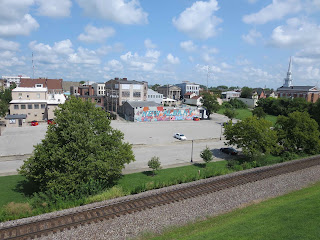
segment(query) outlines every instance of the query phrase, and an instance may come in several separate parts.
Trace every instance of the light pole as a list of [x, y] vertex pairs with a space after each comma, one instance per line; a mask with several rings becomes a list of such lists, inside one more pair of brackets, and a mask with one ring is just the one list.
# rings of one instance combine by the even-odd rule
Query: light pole
[[191, 156], [191, 163], [193, 163], [193, 141], [192, 139], [192, 143]]
[[222, 138], [222, 127], [223, 123], [220, 123], [221, 127], [220, 136], [220, 141]]

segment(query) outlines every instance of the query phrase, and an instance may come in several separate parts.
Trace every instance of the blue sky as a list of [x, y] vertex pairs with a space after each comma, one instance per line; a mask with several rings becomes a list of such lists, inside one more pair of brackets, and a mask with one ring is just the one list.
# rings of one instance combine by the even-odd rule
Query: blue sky
[[11, 75], [33, 76], [32, 57], [33, 52], [35, 77], [61, 78], [68, 81], [87, 81], [104, 82], [115, 77], [126, 77], [131, 80], [143, 80], [151, 84], [175, 84], [186, 80], [206, 85], [213, 86], [221, 85], [277, 88], [281, 86], [287, 70], [289, 58], [293, 55], [293, 67], [292, 72], [294, 85], [317, 85], [320, 78], [320, 0], [230, 0], [226, 1], [214, 0], [201, 1], [183, 0], [66, 0], [0, 0], [0, 76]]

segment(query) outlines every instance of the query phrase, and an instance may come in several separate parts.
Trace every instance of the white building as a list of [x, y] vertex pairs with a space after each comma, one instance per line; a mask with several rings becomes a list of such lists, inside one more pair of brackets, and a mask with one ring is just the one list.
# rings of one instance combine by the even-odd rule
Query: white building
[[221, 94], [221, 98], [225, 101], [229, 101], [230, 99], [239, 98], [241, 94], [240, 92], [232, 91], [225, 91], [227, 92], [222, 92]]
[[13, 83], [15, 83], [17, 87], [18, 86], [19, 86], [21, 79], [22, 78], [31, 78], [29, 77], [24, 77], [21, 75], [17, 75], [19, 76], [2, 76], [2, 78], [4, 81], [4, 87], [6, 88], [10, 88], [10, 85], [11, 87]]
[[188, 81], [183, 81], [182, 83], [178, 84], [175, 85], [181, 88], [181, 95], [184, 96], [185, 94], [185, 93], [189, 92], [196, 93], [194, 94], [199, 95], [200, 85], [198, 84], [192, 83]]
[[147, 94], [147, 101], [153, 101], [159, 104], [163, 104], [163, 94], [161, 94], [151, 89], [148, 89]]
[[97, 96], [105, 96], [105, 83], [96, 83], [92, 84], [92, 86], [94, 89], [94, 94]]

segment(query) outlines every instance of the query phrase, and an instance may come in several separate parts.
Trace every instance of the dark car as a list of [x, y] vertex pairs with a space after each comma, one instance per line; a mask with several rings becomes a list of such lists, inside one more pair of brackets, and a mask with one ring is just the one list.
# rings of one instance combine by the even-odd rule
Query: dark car
[[198, 117], [193, 117], [194, 122], [195, 121], [199, 121], [201, 119]]
[[39, 125], [39, 122], [34, 120], [34, 121], [31, 122], [31, 126], [35, 126]]
[[232, 155], [237, 155], [238, 153], [238, 151], [233, 148], [229, 147], [227, 148], [220, 148], [220, 151], [227, 154]]

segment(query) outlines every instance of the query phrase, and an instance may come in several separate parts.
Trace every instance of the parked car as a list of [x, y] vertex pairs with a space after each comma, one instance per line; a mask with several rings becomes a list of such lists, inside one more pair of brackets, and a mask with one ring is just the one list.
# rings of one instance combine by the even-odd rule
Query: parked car
[[220, 151], [227, 154], [232, 155], [237, 155], [238, 153], [238, 151], [233, 148], [229, 147], [227, 148], [220, 148]]
[[55, 124], [54, 119], [48, 119], [47, 121], [47, 125], [48, 124], [50, 125]]
[[184, 134], [178, 133], [177, 132], [174, 136], [174, 138], [181, 140], [187, 140], [187, 139]]
[[31, 122], [31, 126], [35, 126], [39, 125], [39, 122], [35, 120]]
[[201, 119], [198, 117], [193, 117], [194, 122], [195, 121], [199, 121]]

